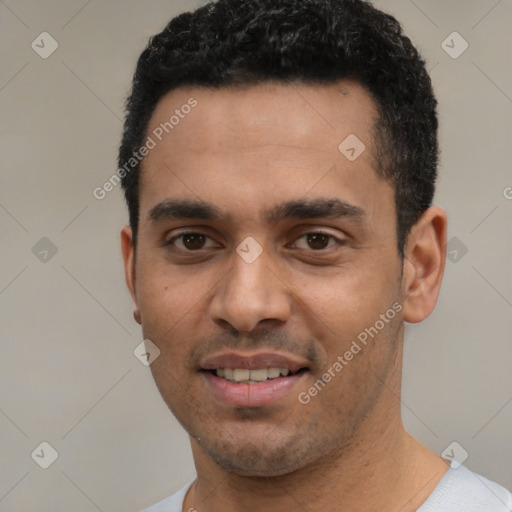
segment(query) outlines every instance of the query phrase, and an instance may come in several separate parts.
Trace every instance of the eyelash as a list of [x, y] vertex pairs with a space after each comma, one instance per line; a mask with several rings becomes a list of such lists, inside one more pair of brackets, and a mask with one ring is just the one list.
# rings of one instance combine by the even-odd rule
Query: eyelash
[[[169, 246], [173, 246], [175, 241], [183, 238], [190, 235], [199, 235], [203, 236], [207, 239], [213, 240], [212, 239], [212, 238], [205, 234], [200, 232], [191, 231], [187, 231], [173, 237], [169, 240], [165, 242], [165, 245]], [[202, 249], [200, 249], [196, 251], [183, 249], [179, 249], [179, 250], [191, 253], [198, 252]]]
[[[308, 231], [296, 238], [294, 243], [299, 240], [310, 235], [322, 235], [326, 236], [330, 239], [335, 241], [337, 245], [342, 245], [346, 242], [328, 233], [321, 231]], [[165, 242], [165, 246], [173, 246], [176, 241], [185, 237], [189, 235], [200, 235], [205, 237], [206, 239], [213, 240], [212, 238], [205, 234], [201, 232], [187, 231], [173, 237], [169, 240]], [[317, 250], [309, 249], [312, 253], [320, 253], [325, 252], [336, 244], [328, 245], [326, 248]], [[196, 250], [184, 249], [179, 248], [178, 250], [184, 252], [192, 254], [196, 252], [198, 253], [205, 248], [204, 247]], [[304, 250], [309, 250], [307, 249], [301, 249]]]

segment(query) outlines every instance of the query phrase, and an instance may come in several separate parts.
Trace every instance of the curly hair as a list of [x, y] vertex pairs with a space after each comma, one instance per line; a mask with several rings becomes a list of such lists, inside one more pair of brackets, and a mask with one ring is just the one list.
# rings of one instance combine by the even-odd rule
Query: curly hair
[[[424, 211], [432, 204], [438, 165], [437, 104], [425, 63], [394, 17], [377, 9], [366, 0], [219, 0], [173, 18], [161, 33], [153, 36], [138, 60], [131, 91], [126, 103], [126, 115], [118, 163], [121, 168], [143, 144], [150, 119], [159, 100], [168, 92], [181, 86], [202, 86], [219, 88], [237, 84], [248, 85], [271, 81], [311, 84], [330, 84], [343, 79], [354, 79], [369, 92], [377, 106], [378, 118], [374, 128], [376, 173], [393, 186], [395, 193], [398, 251], [402, 258], [408, 233]], [[139, 216], [138, 190], [140, 169], [139, 162], [131, 172], [123, 173], [122, 183], [129, 211], [130, 223], [136, 238]]]

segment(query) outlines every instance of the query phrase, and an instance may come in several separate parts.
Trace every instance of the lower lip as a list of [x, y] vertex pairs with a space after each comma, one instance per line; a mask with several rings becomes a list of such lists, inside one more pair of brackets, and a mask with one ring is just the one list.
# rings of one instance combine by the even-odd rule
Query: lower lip
[[307, 372], [302, 372], [293, 376], [283, 377], [272, 379], [256, 384], [234, 383], [218, 377], [209, 372], [201, 372], [215, 398], [224, 404], [233, 407], [260, 407], [275, 402], [290, 393], [292, 389], [300, 380], [306, 376]]

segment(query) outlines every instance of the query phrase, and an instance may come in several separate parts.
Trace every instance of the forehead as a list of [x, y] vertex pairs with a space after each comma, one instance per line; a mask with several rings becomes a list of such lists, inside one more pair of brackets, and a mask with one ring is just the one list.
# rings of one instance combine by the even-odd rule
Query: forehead
[[[370, 94], [357, 82], [341, 81], [331, 85], [268, 82], [258, 85], [233, 86], [217, 88], [182, 88], [170, 92], [159, 101], [151, 118], [148, 131], [153, 132], [182, 109], [191, 112], [173, 120], [176, 124], [169, 133], [162, 133], [167, 143], [199, 151], [207, 147], [211, 150], [217, 147], [239, 149], [243, 150], [256, 136], [261, 144], [274, 144], [279, 133], [279, 142], [292, 145], [299, 142], [302, 149], [317, 147], [322, 138], [330, 150], [348, 128], [364, 137], [373, 126], [377, 117], [377, 110]], [[195, 121], [193, 137], [187, 128], [186, 118]], [[185, 107], [193, 98], [197, 104], [192, 110]]]
[[373, 160], [374, 149], [373, 130], [377, 117], [377, 109], [369, 93], [355, 82], [344, 81], [329, 85], [266, 83], [260, 85], [223, 87], [218, 89], [190, 87], [174, 90], [164, 96], [158, 104], [149, 123], [147, 135], [153, 139], [155, 144], [143, 163], [141, 181], [141, 213], [148, 212], [154, 205], [171, 197], [181, 197], [226, 205], [238, 198], [237, 206], [242, 210], [259, 205], [263, 208], [282, 201], [315, 196], [332, 197], [335, 189], [343, 192], [342, 200], [357, 204], [363, 195], [379, 195], [384, 184], [377, 176]]

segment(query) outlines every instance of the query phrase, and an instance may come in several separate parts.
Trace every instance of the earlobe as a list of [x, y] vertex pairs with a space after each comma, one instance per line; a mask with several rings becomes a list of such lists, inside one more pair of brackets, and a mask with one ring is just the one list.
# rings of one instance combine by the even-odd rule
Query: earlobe
[[429, 316], [435, 308], [439, 294], [445, 267], [446, 257], [446, 246], [447, 218], [446, 213], [443, 209], [433, 206], [424, 212], [420, 219], [412, 228], [408, 238], [405, 250], [403, 278], [404, 309], [403, 316], [404, 320], [410, 323], [420, 322]]
[[141, 318], [136, 296], [135, 262], [135, 250], [133, 242], [133, 234], [130, 226], [124, 226], [121, 231], [121, 245], [124, 267], [125, 280], [133, 300], [134, 304], [134, 308], [133, 315], [136, 322], [141, 324]]

